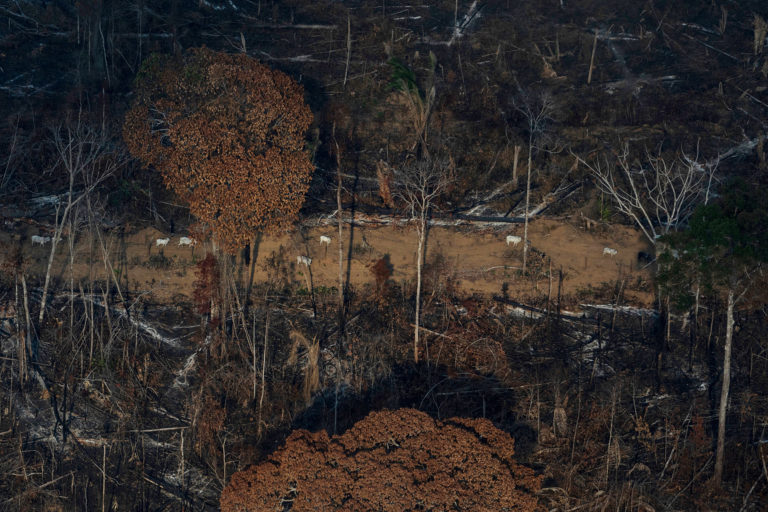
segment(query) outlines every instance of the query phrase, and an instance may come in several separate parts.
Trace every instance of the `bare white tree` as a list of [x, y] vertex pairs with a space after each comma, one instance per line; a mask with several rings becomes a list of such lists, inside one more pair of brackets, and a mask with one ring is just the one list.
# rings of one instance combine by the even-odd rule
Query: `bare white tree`
[[557, 107], [553, 97], [548, 91], [531, 92], [519, 88], [519, 94], [513, 98], [513, 106], [525, 119], [528, 136], [528, 149], [527, 172], [524, 221], [523, 254], [522, 271], [526, 270], [528, 246], [528, 225], [530, 202], [530, 192], [532, 168], [532, 159], [534, 150], [537, 149], [536, 143], [544, 133], [547, 125], [552, 119]]
[[419, 360], [418, 354], [421, 306], [422, 270], [425, 252], [424, 250], [427, 232], [429, 227], [429, 218], [436, 201], [449, 185], [454, 165], [452, 158], [425, 158], [409, 162], [397, 173], [398, 185], [395, 194], [402, 202], [407, 213], [415, 224], [418, 241], [417, 246], [417, 283], [415, 313], [414, 348], [414, 360], [417, 364]]
[[708, 202], [715, 173], [719, 163], [719, 158], [699, 163], [698, 149], [694, 158], [683, 153], [670, 161], [661, 156], [646, 152], [646, 161], [644, 165], [633, 163], [629, 156], [629, 147], [625, 143], [621, 152], [590, 163], [575, 155], [592, 173], [599, 189], [611, 198], [617, 210], [631, 219], [639, 227], [651, 244], [656, 245], [658, 238], [686, 223], [696, 206], [701, 202]]
[[343, 263], [343, 222], [342, 218], [343, 214], [342, 203], [342, 188], [341, 155], [338, 142], [334, 141], [336, 152], [337, 174], [337, 185], [336, 194], [337, 204], [338, 252], [338, 290], [339, 312], [339, 331], [340, 337], [343, 337], [344, 303], [344, 298]]
[[[54, 257], [59, 242], [73, 210], [99, 186], [125, 164], [126, 158], [124, 154], [108, 137], [106, 133], [89, 125], [79, 119], [61, 125], [52, 131], [51, 141], [56, 155], [56, 164], [49, 172], [63, 172], [67, 177], [67, 188], [63, 195], [56, 202], [54, 229], [47, 266], [38, 320], [41, 324], [45, 316], [47, 297]], [[74, 236], [73, 232], [68, 236]]]

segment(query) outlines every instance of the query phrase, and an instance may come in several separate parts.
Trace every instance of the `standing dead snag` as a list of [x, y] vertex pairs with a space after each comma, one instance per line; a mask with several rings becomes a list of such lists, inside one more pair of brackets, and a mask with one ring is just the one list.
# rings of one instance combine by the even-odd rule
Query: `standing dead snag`
[[125, 119], [123, 135], [131, 154], [143, 163], [161, 171], [165, 184], [189, 204], [191, 212], [204, 224], [211, 228], [215, 238], [229, 254], [251, 241], [255, 232], [277, 231], [288, 226], [296, 219], [310, 182], [313, 166], [305, 146], [305, 134], [312, 121], [312, 113], [304, 102], [302, 87], [282, 72], [270, 69], [244, 54], [229, 55], [198, 47], [179, 57], [154, 55], [145, 61], [137, 77], [136, 98]]
[[[80, 203], [90, 203], [90, 194], [101, 184], [116, 172], [125, 162], [124, 152], [118, 150], [105, 133], [87, 125], [78, 119], [53, 130], [51, 140], [56, 156], [55, 169], [61, 168], [68, 178], [67, 190], [64, 194], [64, 199], [57, 202], [54, 228], [44, 284], [38, 321], [42, 324], [45, 314], [53, 261], [57, 247], [65, 228], [73, 215], [73, 211]], [[69, 233], [70, 238], [75, 233]]]
[[[723, 190], [722, 195], [710, 203], [698, 207], [691, 217], [686, 231], [676, 232], [662, 239], [671, 248], [660, 256], [661, 263], [658, 279], [667, 292], [680, 306], [689, 306], [700, 292], [719, 296], [726, 301], [726, 330], [724, 342], [722, 381], [718, 414], [718, 429], [713, 480], [715, 486], [720, 486], [724, 473], [725, 463], [726, 423], [730, 390], [731, 368], [736, 307], [760, 279], [755, 278], [762, 274], [768, 259], [768, 234], [764, 227], [768, 222], [768, 212], [760, 188], [739, 180], [732, 180]], [[758, 304], [754, 299], [743, 302]]]
[[534, 93], [519, 88], [519, 93], [513, 100], [513, 105], [516, 111], [524, 117], [528, 134], [528, 154], [525, 204], [522, 272], [526, 270], [528, 246], [528, 224], [530, 201], [530, 192], [532, 168], [532, 157], [536, 142], [544, 133], [547, 123], [551, 121], [556, 109], [556, 105], [552, 96], [548, 91], [541, 91]]
[[342, 159], [341, 150], [335, 135], [335, 123], [333, 126], [333, 134], [335, 150], [337, 179], [336, 195], [337, 205], [337, 228], [338, 232], [337, 236], [338, 254], [338, 301], [339, 333], [340, 346], [343, 346], [345, 306], [345, 294], [343, 276], [343, 219], [342, 190], [343, 186], [342, 173]]
[[655, 245], [660, 237], [668, 234], [680, 225], [686, 223], [695, 208], [700, 202], [707, 203], [709, 199], [713, 178], [719, 163], [718, 159], [702, 163], [698, 161], [698, 153], [692, 158], [684, 154], [671, 161], [664, 159], [661, 155], [655, 156], [647, 152], [645, 166], [635, 167], [630, 160], [628, 147], [625, 143], [621, 153], [615, 155], [615, 160], [606, 156], [603, 161], [597, 160], [591, 164], [576, 156], [591, 172], [599, 189], [611, 198], [617, 210], [631, 219], [643, 233], [650, 244]]
[[422, 270], [424, 259], [424, 250], [430, 215], [435, 203], [442, 193], [447, 189], [454, 166], [453, 160], [449, 158], [421, 159], [408, 162], [398, 173], [399, 182], [396, 194], [402, 202], [404, 209], [416, 225], [417, 241], [417, 285], [415, 305], [414, 356], [414, 361], [418, 363], [419, 336], [420, 324], [420, 304], [422, 281]]

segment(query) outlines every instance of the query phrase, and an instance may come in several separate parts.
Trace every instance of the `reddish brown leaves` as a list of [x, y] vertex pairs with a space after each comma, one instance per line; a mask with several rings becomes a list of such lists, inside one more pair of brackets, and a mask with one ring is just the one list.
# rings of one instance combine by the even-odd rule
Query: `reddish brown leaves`
[[209, 253], [206, 257], [196, 265], [195, 274], [196, 278], [194, 283], [193, 298], [199, 314], [203, 315], [210, 314], [218, 289], [220, 276], [217, 261], [213, 255]]
[[165, 184], [188, 203], [193, 214], [213, 231], [213, 235], [226, 251], [233, 252], [252, 239], [257, 231], [275, 231], [288, 227], [296, 218], [308, 188], [313, 168], [306, 151], [304, 135], [312, 121], [312, 113], [303, 101], [303, 88], [282, 72], [272, 70], [245, 55], [229, 55], [202, 48], [191, 50], [181, 58], [152, 56], [146, 61], [137, 79], [137, 97], [125, 120], [123, 137], [132, 155], [162, 172]]
[[383, 257], [373, 262], [370, 268], [370, 270], [374, 277], [376, 282], [376, 286], [377, 294], [381, 297], [387, 292], [387, 283], [393, 272], [393, 266], [391, 262], [389, 254], [385, 254]]
[[517, 465], [513, 459], [513, 439], [484, 419], [451, 419], [441, 423], [415, 409], [374, 412], [342, 435], [330, 439], [324, 431], [314, 434], [301, 430], [292, 433], [284, 446], [263, 463], [233, 475], [221, 498], [222, 512], [269, 510], [280, 510], [289, 501], [291, 511], [338, 510], [352, 511], [455, 510], [491, 511], [510, 510], [527, 512], [538, 510], [536, 495], [541, 483], [530, 469]]

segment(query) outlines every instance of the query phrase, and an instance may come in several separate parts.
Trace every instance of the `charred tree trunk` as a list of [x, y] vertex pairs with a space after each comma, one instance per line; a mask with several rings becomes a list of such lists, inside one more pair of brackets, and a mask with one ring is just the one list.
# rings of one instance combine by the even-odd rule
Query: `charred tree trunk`
[[418, 351], [419, 343], [420, 319], [421, 312], [420, 303], [421, 299], [422, 277], [422, 270], [425, 240], [426, 236], [427, 223], [426, 212], [422, 212], [420, 220], [420, 225], [418, 229], [417, 267], [417, 288], [416, 293], [415, 316], [414, 347], [414, 362], [419, 363], [419, 355]]
[[533, 136], [532, 133], [529, 137], [528, 160], [525, 202], [524, 224], [523, 253], [522, 272], [525, 273], [527, 263], [528, 241], [528, 232], [530, 196], [530, 189], [532, 165]]
[[726, 419], [729, 394], [732, 344], [734, 321], [734, 293], [731, 288], [728, 293], [725, 342], [722, 381], [718, 418], [718, 433], [715, 466], [713, 481], [715, 485], [720, 486], [722, 480], [724, 461]]

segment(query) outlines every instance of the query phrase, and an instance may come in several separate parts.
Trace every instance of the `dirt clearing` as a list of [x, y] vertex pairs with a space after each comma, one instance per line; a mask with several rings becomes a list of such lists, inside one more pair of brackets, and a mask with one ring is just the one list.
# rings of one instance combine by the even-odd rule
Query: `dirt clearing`
[[[522, 224], [500, 227], [432, 227], [427, 242], [427, 264], [439, 264], [440, 277], [451, 278], [462, 293], [488, 296], [501, 293], [504, 282], [511, 297], [524, 298], [547, 293], [550, 261], [553, 273], [562, 268], [564, 277], [562, 294], [566, 295], [624, 278], [629, 280], [650, 279], [650, 269], [641, 269], [637, 259], [638, 251], [648, 251], [648, 245], [637, 230], [624, 226], [611, 226], [588, 232], [562, 220], [538, 219], [529, 225], [530, 269], [536, 277], [521, 276], [522, 244], [506, 245], [506, 235], [522, 235]], [[201, 243], [194, 247], [180, 246], [178, 240], [187, 233], [170, 235], [151, 227], [132, 234], [104, 236], [103, 242], [110, 256], [109, 266], [105, 263], [99, 241], [78, 236], [75, 242], [73, 276], [76, 281], [91, 277], [103, 281], [111, 270], [134, 293], [150, 293], [159, 301], [180, 296], [191, 297], [195, 275], [195, 266], [211, 247]], [[302, 228], [280, 236], [264, 237], [258, 247], [254, 282], [265, 281], [268, 276], [268, 260], [277, 261], [298, 283], [306, 285], [310, 275], [312, 286], [331, 288], [338, 285], [338, 261], [337, 228], [332, 225]], [[377, 260], [388, 255], [393, 271], [392, 279], [401, 282], [415, 279], [415, 232], [408, 227], [388, 225], [372, 226], [344, 225], [345, 274], [348, 256], [351, 252], [350, 283], [358, 289], [375, 281], [369, 267]], [[32, 274], [43, 276], [50, 247], [30, 244], [31, 235], [47, 233], [30, 226], [22, 233], [17, 233]], [[57, 278], [67, 282], [71, 278], [68, 266], [68, 242], [65, 238], [59, 245], [53, 270]], [[635, 293], [629, 296], [638, 305], [646, 305], [650, 299], [649, 294]], [[249, 277], [241, 254], [236, 257], [243, 281]], [[306, 266], [297, 263], [297, 256], [311, 257], [311, 272], [308, 276]], [[156, 239], [171, 238], [167, 246], [157, 246]], [[602, 254], [605, 247], [617, 249], [615, 256]], [[321, 234], [330, 237], [331, 244], [320, 243]], [[10, 242], [12, 233], [3, 233], [2, 238]]]

